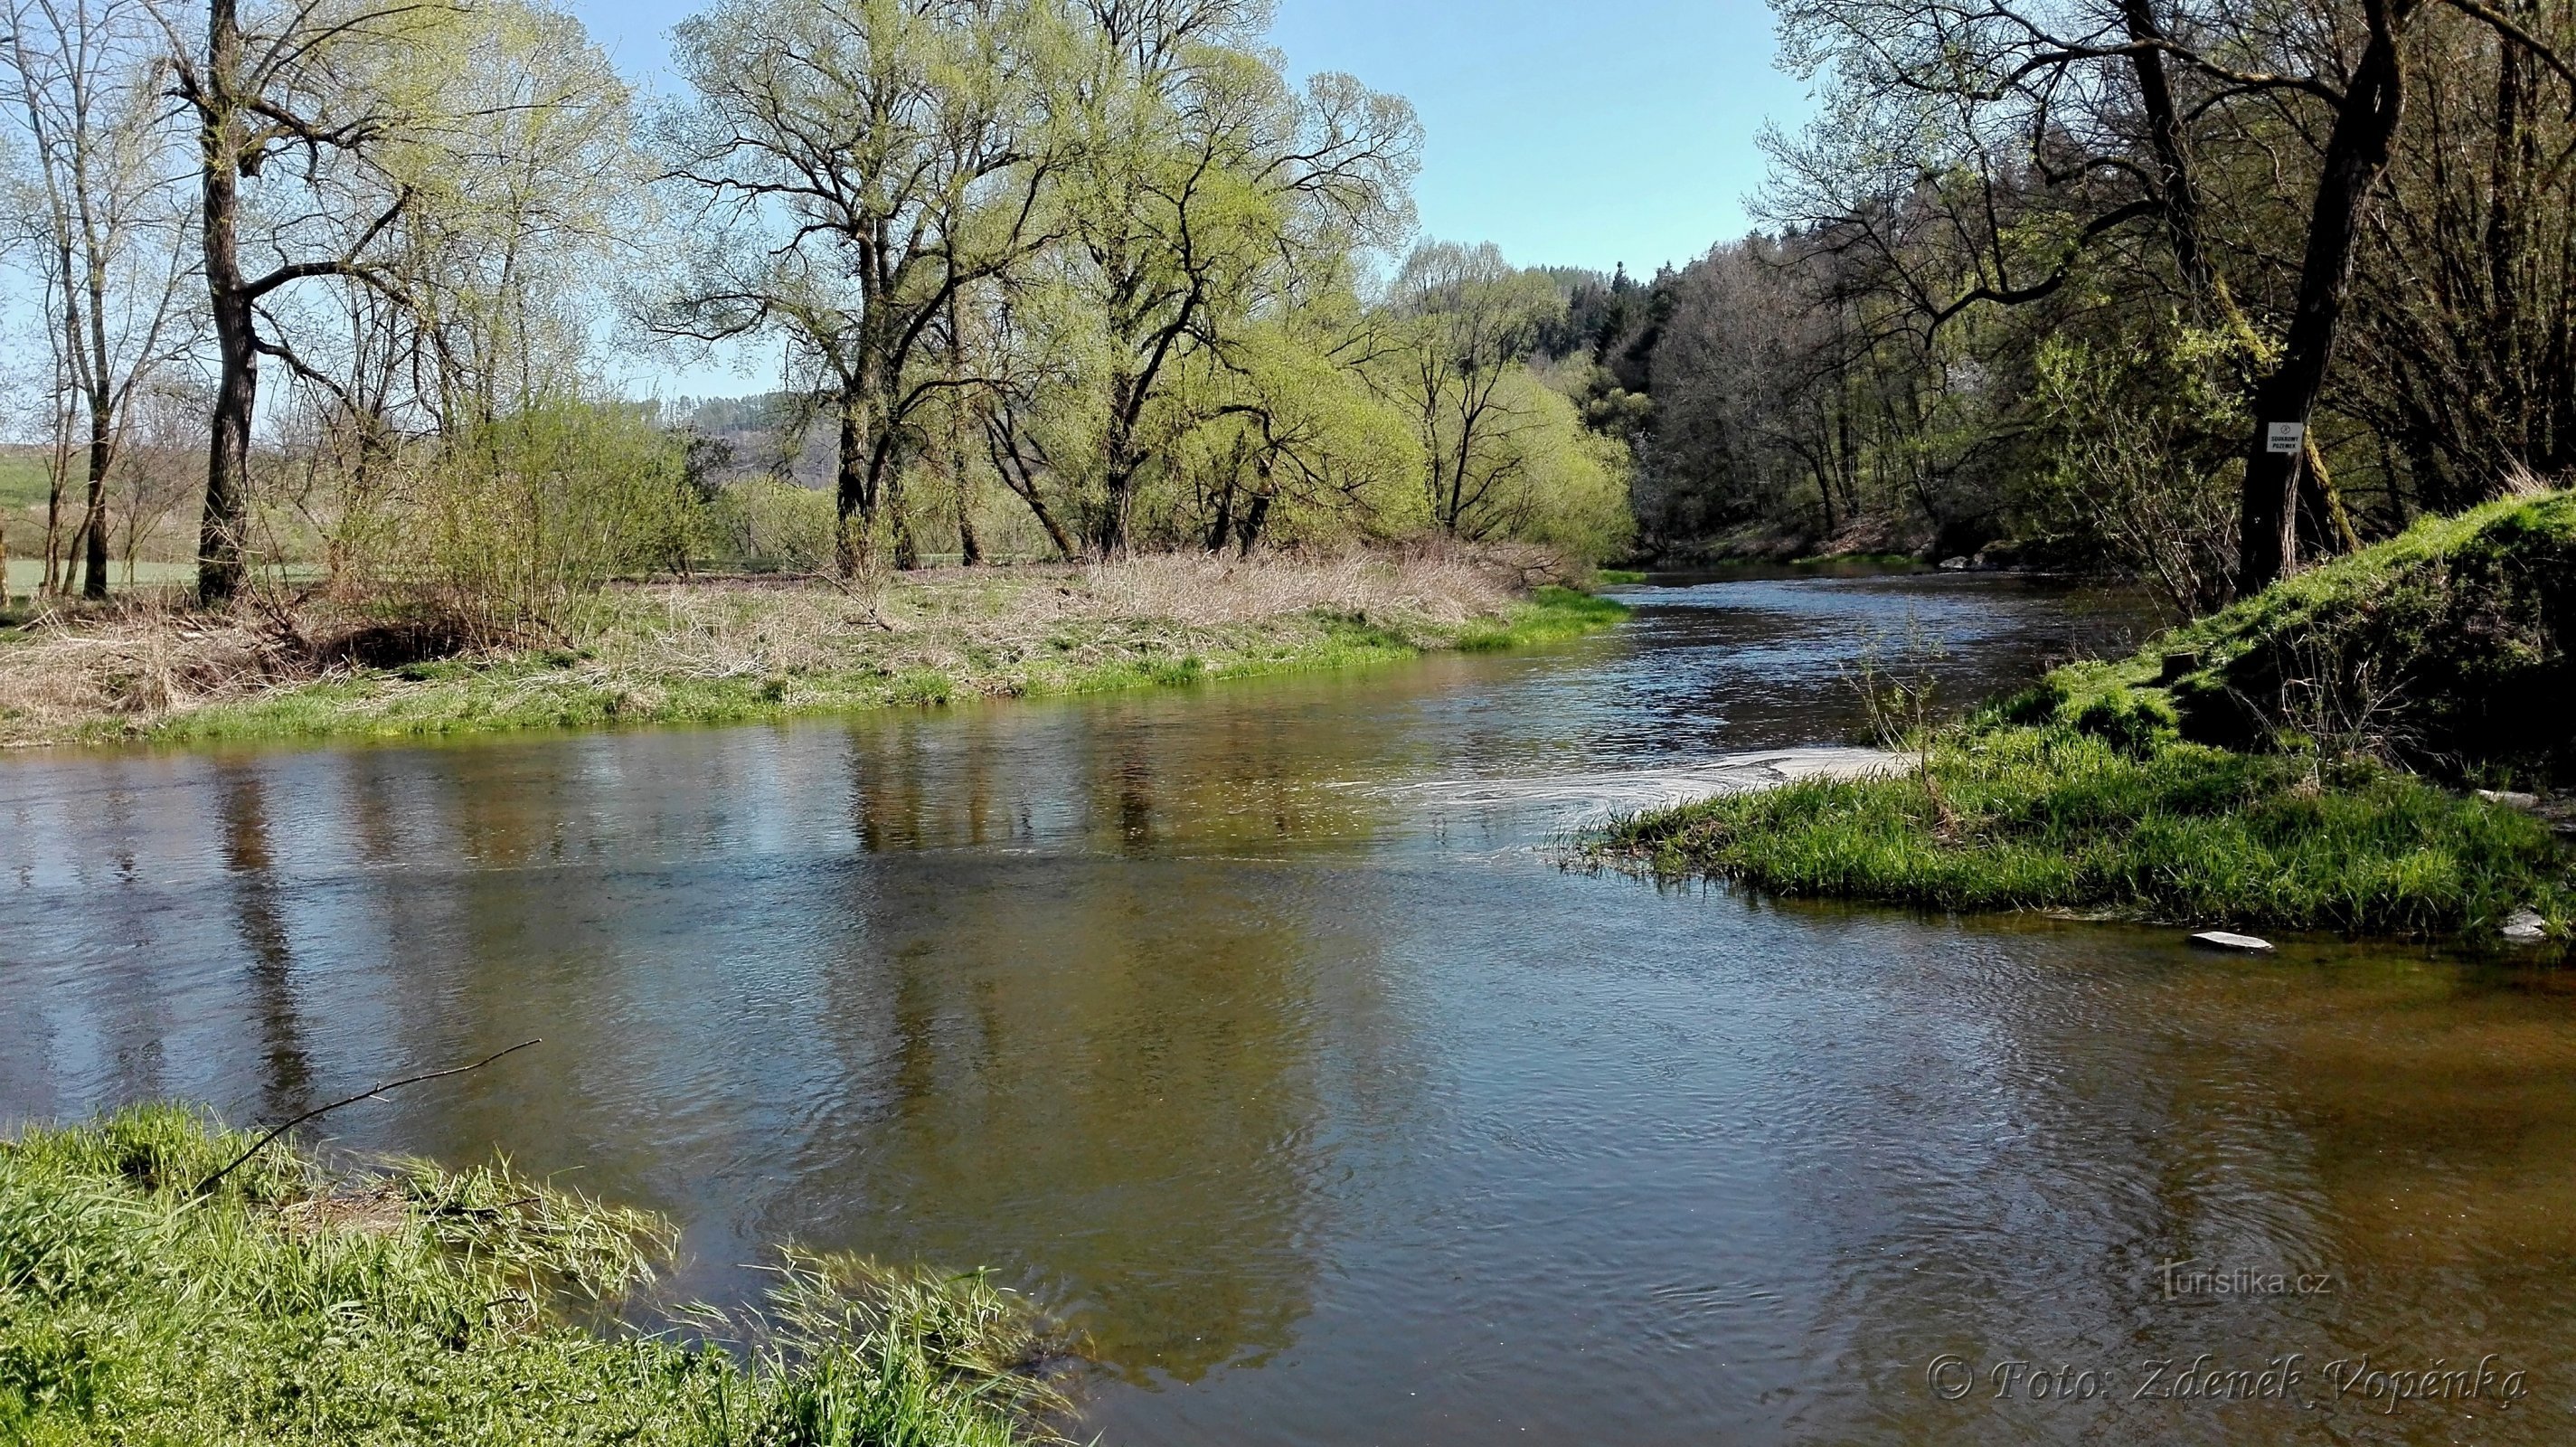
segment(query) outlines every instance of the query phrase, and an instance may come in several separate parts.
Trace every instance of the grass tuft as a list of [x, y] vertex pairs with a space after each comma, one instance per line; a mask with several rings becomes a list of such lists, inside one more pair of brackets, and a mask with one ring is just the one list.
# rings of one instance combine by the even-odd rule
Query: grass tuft
[[1812, 782], [1640, 816], [1615, 826], [1603, 847], [1666, 872], [1718, 875], [1781, 893], [1861, 897], [1948, 910], [2087, 909], [2163, 920], [2420, 937], [2484, 934], [2521, 908], [2537, 908], [2561, 936], [2576, 908], [2565, 853], [2544, 822], [2515, 810], [2450, 793], [2386, 766], [2358, 760], [2316, 771], [2311, 761], [2172, 742], [2146, 751], [2060, 723], [2037, 727], [1992, 724], [1941, 733], [1921, 775]]
[[312, 1156], [274, 1145], [200, 1200], [192, 1186], [249, 1141], [184, 1108], [149, 1106], [69, 1129], [34, 1129], [0, 1146], [0, 1440], [49, 1447], [134, 1443], [413, 1444], [479, 1443], [997, 1447], [1042, 1439], [1038, 1420], [1063, 1406], [1036, 1371], [1046, 1346], [1026, 1302], [984, 1281], [835, 1257], [789, 1254], [763, 1307], [746, 1313], [688, 1310], [689, 1337], [594, 1329], [598, 1304], [627, 1301], [671, 1245], [667, 1223], [519, 1177], [503, 1165], [455, 1173], [417, 1162], [374, 1171], [331, 1171]]

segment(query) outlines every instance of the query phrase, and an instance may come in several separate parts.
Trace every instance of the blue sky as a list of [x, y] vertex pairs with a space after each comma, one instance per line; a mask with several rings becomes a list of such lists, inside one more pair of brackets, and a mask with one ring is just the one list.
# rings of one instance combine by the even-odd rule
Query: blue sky
[[[1766, 118], [1793, 124], [1808, 112], [1805, 86], [1773, 70], [1773, 21], [1761, 0], [1380, 0], [1281, 0], [1273, 37], [1298, 75], [1338, 69], [1411, 99], [1428, 136], [1418, 196], [1424, 234], [1444, 239], [1496, 242], [1515, 263], [1578, 265], [1649, 273], [1662, 262], [1682, 263], [1747, 228], [1744, 202], [1763, 170], [1754, 139]], [[665, 33], [697, 5], [683, 0], [570, 0], [626, 72], [667, 86]]]

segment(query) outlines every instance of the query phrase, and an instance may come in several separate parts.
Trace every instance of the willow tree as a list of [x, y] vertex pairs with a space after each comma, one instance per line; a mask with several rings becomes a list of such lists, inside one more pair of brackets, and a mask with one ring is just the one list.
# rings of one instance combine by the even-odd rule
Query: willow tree
[[1009, 269], [1046, 239], [1040, 205], [1052, 160], [1043, 123], [1054, 34], [1047, 11], [1011, 0], [728, 0], [676, 29], [677, 64], [695, 96], [666, 117], [661, 136], [672, 180], [695, 190], [707, 237], [656, 322], [667, 333], [711, 341], [781, 336], [836, 418], [837, 559], [845, 574], [859, 569], [880, 517], [889, 525], [895, 564], [910, 565], [913, 547], [897, 488], [925, 405], [936, 394], [973, 382], [939, 363], [932, 335], [960, 289]]
[[1496, 531], [1492, 518], [1497, 501], [1511, 494], [1531, 456], [1519, 445], [1523, 431], [1543, 425], [1541, 391], [1530, 384], [1524, 366], [1544, 326], [1564, 309], [1558, 290], [1545, 276], [1514, 269], [1491, 243], [1474, 246], [1434, 242], [1416, 248], [1397, 276], [1389, 302], [1409, 343], [1389, 356], [1379, 370], [1417, 423], [1425, 461], [1424, 485], [1432, 516], [1444, 533], [1473, 537]]
[[1277, 313], [1301, 292], [1346, 278], [1354, 250], [1392, 243], [1412, 222], [1409, 182], [1418, 165], [1419, 126], [1408, 104], [1337, 74], [1317, 75], [1302, 90], [1289, 84], [1259, 39], [1267, 7], [1219, 0], [1140, 6], [1099, 2], [1087, 9], [1081, 64], [1062, 117], [1068, 149], [1059, 208], [1068, 239], [1059, 276], [1077, 297], [1090, 334], [1080, 350], [1098, 393], [1097, 502], [1088, 532], [1093, 552], [1110, 557], [1126, 550], [1139, 476], [1207, 415], [1175, 404], [1189, 363]]

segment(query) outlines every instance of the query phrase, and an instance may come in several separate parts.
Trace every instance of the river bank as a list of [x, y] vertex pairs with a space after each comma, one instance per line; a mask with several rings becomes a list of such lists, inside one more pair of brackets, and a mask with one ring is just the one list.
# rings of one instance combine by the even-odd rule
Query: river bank
[[[1922, 1387], [1936, 1353], [2072, 1361], [2459, 1356], [2459, 1321], [2542, 1388], [2576, 1379], [2576, 1289], [2530, 1254], [2569, 1239], [2576, 1188], [2557, 1143], [2576, 1140], [2576, 973], [2480, 968], [2441, 951], [2285, 935], [2270, 958], [2205, 956], [2170, 929], [1794, 902], [1559, 867], [1578, 799], [1528, 796], [1529, 780], [1632, 780], [1848, 735], [1860, 722], [1845, 676], [1872, 640], [1914, 629], [1939, 643], [1947, 697], [1997, 695], [2071, 653], [2125, 654], [2147, 624], [2127, 603], [2009, 578], [1933, 573], [1644, 587], [1629, 625], [1563, 647], [1434, 656], [1400, 667], [997, 707], [888, 709], [803, 727], [535, 733], [468, 747], [42, 750], [0, 771], [0, 1122], [81, 1120], [139, 1099], [206, 1100], [234, 1121], [284, 1119], [338, 1092], [540, 1034], [547, 1043], [491, 1070], [332, 1117], [335, 1147], [470, 1165], [505, 1154], [522, 1174], [670, 1214], [687, 1234], [654, 1299], [758, 1303], [779, 1243], [998, 1272], [1081, 1333], [1080, 1438], [1134, 1446], [1774, 1440], [1789, 1401], [1806, 1438], [1835, 1441], [2209, 1441], [2207, 1403], [2115, 1400], [1943, 1402]], [[2552, 1406], [2370, 1402], [2242, 1403], [2235, 1438], [2563, 1447]], [[2334, 1295], [2158, 1306], [2160, 1261], [2335, 1271]]]
[[68, 1129], [34, 1129], [0, 1145], [0, 1432], [31, 1447], [137, 1442], [657, 1442], [682, 1447], [782, 1443], [1003, 1447], [1046, 1439], [1036, 1420], [1061, 1404], [1036, 1371], [1047, 1350], [1027, 1302], [980, 1279], [876, 1267], [851, 1258], [783, 1255], [768, 1301], [754, 1312], [686, 1308], [666, 1318], [696, 1339], [738, 1343], [738, 1352], [685, 1344], [678, 1337], [588, 1326], [648, 1285], [673, 1236], [669, 1223], [490, 1167], [456, 1173], [423, 1163], [337, 1170], [281, 1141], [202, 1187], [255, 1140], [178, 1107], [149, 1107]]
[[2569, 720], [2530, 702], [2566, 694], [2568, 601], [2576, 591], [2576, 495], [2516, 499], [2423, 525], [2158, 638], [2128, 659], [2063, 667], [2037, 687], [1953, 725], [1916, 729], [1907, 744], [1918, 766], [1905, 777], [1820, 782], [1637, 815], [1606, 831], [1600, 850], [1662, 872], [1721, 876], [1776, 893], [1866, 898], [1950, 910], [2070, 909], [2152, 920], [2494, 941], [2517, 916], [2526, 937], [2535, 917], [2561, 950], [2576, 912], [2576, 860], [2549, 820], [2468, 783], [2548, 788], [2570, 765]]
[[613, 587], [541, 643], [472, 648], [421, 624], [323, 605], [214, 618], [143, 605], [93, 618], [39, 621], [0, 642], [0, 745], [417, 736], [666, 723], [737, 723], [983, 697], [1081, 693], [1390, 662], [1438, 650], [1492, 650], [1575, 636], [1617, 622], [1626, 609], [1568, 585], [1577, 579], [1535, 555], [1462, 549], [1240, 560], [1160, 556], [1101, 566], [924, 570], [862, 593], [808, 581], [722, 580]]

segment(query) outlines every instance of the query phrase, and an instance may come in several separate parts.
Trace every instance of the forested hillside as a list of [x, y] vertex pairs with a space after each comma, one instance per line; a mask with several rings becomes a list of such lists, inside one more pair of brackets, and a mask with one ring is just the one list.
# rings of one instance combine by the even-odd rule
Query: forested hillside
[[[2203, 4], [2005, 2], [1962, 10], [1904, 0], [1781, 0], [1788, 60], [1823, 88], [1824, 116], [1801, 133], [1772, 135], [1764, 231], [1647, 280], [1567, 278], [1573, 312], [1551, 345], [1586, 370], [1590, 412], [1637, 447], [1637, 515], [1649, 551], [1841, 545], [1969, 554], [1989, 544], [2142, 577], [2179, 612], [2200, 611], [2298, 564], [2576, 467], [2576, 128], [2570, 106], [2576, 23], [2565, 5], [2322, 3], [2273, 12]], [[2275, 424], [2306, 425], [2305, 436], [2275, 443]]]

